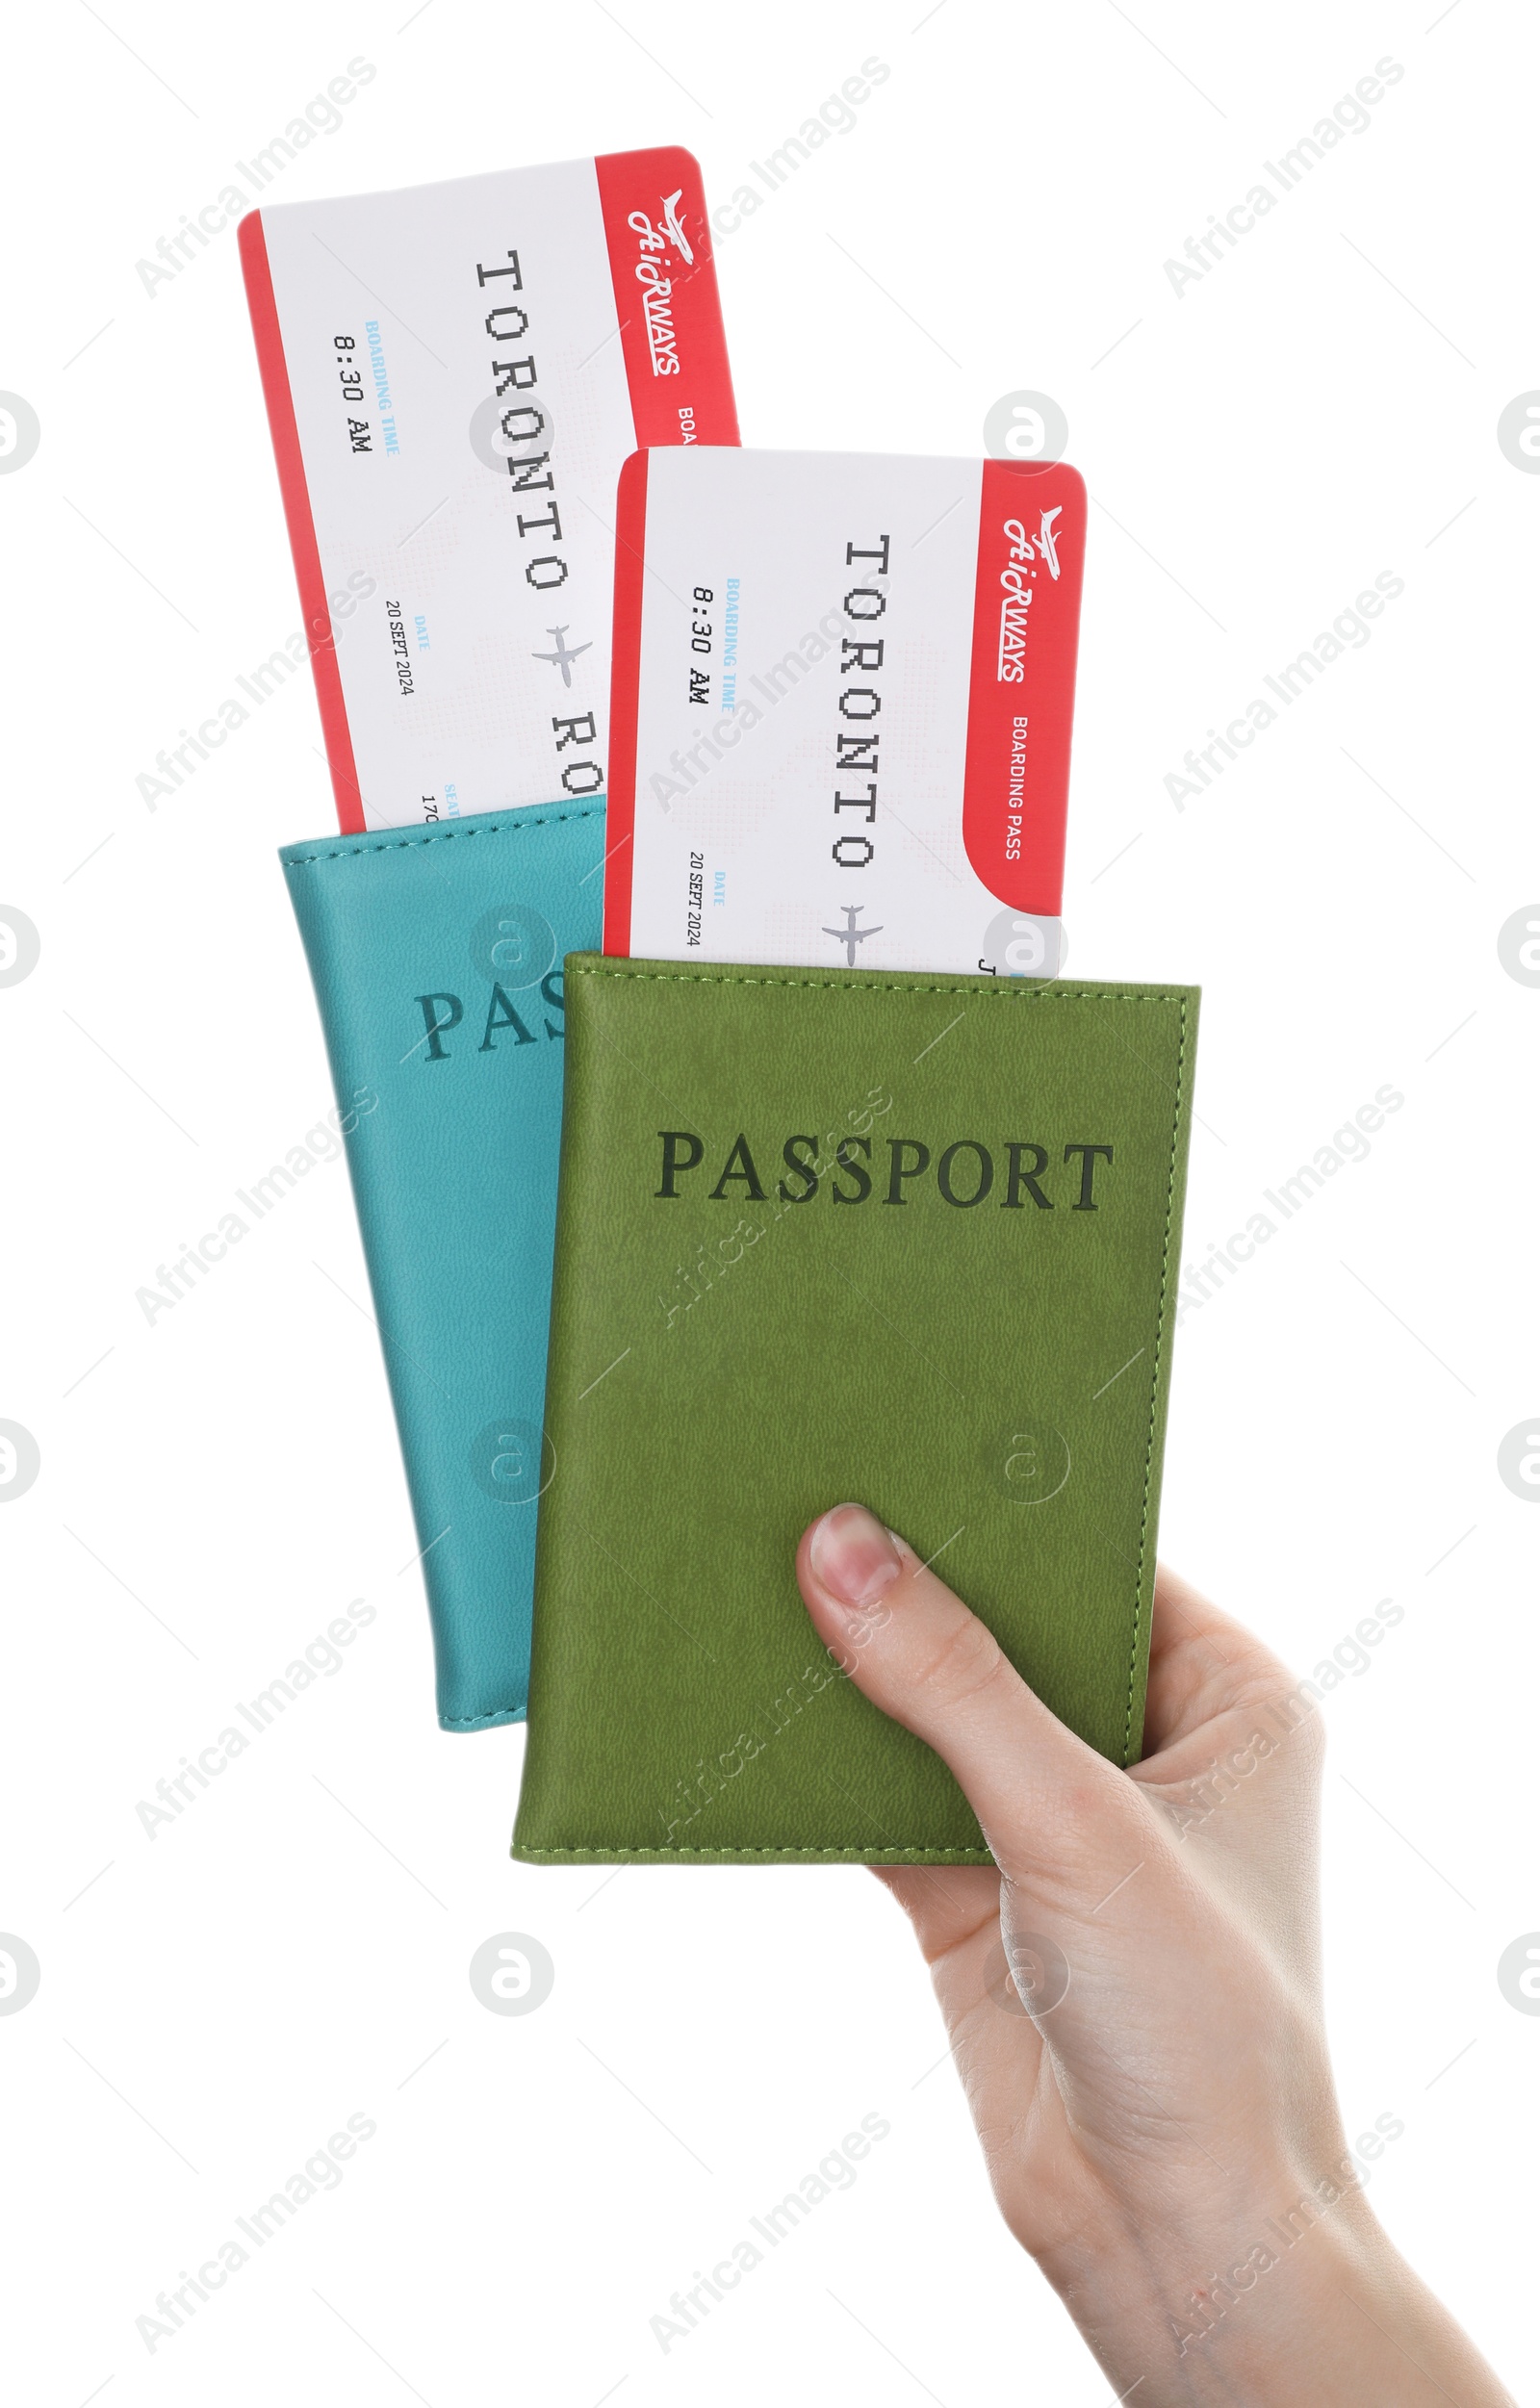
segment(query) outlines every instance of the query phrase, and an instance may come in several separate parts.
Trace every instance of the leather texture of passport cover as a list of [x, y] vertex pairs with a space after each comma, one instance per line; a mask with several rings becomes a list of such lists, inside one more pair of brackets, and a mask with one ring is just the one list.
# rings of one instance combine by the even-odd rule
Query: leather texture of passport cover
[[603, 800], [528, 807], [415, 829], [381, 830], [288, 847], [280, 855], [316, 986], [344, 1129], [358, 1216], [420, 1545], [434, 1638], [439, 1721], [447, 1730], [470, 1730], [519, 1720], [525, 1714], [564, 1051], [563, 954], [600, 939], [604, 814]]
[[640, 961], [591, 956], [567, 961], [569, 1053], [546, 1420], [549, 1482], [541, 1501], [528, 1748], [512, 1854], [533, 1861], [989, 1861], [976, 1820], [939, 1756], [868, 1704], [817, 1641], [795, 1586], [793, 1550], [807, 1522], [844, 1498], [863, 1501], [940, 1568], [1051, 1706], [1105, 1755], [1126, 1765], [1139, 1755], [1198, 997], [1195, 988]]

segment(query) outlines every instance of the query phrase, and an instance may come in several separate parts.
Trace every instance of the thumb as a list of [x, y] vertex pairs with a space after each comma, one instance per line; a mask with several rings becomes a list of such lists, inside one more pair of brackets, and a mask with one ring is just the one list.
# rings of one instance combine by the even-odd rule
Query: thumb
[[864, 1696], [940, 1754], [968, 1799], [1003, 1875], [1055, 1904], [1084, 1912], [1103, 1894], [1097, 1883], [1125, 1873], [1150, 1833], [1136, 1786], [1065, 1726], [1028, 1686], [987, 1627], [906, 1544], [859, 1504], [833, 1508], [805, 1532], [796, 1556], [799, 1586], [818, 1633]]

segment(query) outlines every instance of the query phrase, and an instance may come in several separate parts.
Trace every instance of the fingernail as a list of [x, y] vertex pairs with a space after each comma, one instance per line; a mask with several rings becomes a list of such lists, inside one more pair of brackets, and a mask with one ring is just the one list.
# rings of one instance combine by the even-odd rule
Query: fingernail
[[809, 1547], [810, 1565], [822, 1585], [838, 1601], [852, 1607], [870, 1607], [888, 1590], [903, 1567], [890, 1535], [867, 1510], [858, 1504], [843, 1504], [829, 1511], [815, 1527]]

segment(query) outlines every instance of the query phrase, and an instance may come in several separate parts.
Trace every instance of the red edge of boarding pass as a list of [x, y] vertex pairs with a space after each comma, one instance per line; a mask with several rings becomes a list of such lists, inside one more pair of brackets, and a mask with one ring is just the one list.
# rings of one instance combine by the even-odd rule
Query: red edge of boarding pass
[[343, 833], [363, 833], [366, 823], [277, 311], [261, 216], [255, 210], [240, 219], [238, 241], [270, 431], [340, 826]]
[[595, 166], [637, 446], [642, 448], [688, 444], [737, 446], [739, 437], [701, 172], [695, 158], [683, 148], [668, 147], [598, 157]]
[[639, 450], [623, 465], [618, 485], [610, 721], [610, 756], [607, 790], [603, 948], [607, 955], [630, 956], [634, 812], [646, 523], [648, 456]]
[[1056, 919], [1062, 904], [1072, 718], [1087, 513], [1085, 481], [1068, 464], [986, 461], [983, 474], [962, 814], [964, 845], [970, 863], [990, 893], [1011, 909]]

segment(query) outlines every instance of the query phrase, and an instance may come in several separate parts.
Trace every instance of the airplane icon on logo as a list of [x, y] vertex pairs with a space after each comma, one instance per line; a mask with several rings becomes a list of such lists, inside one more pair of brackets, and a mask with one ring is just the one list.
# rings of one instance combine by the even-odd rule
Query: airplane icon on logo
[[842, 907], [847, 924], [846, 929], [840, 930], [825, 927], [822, 932], [830, 935], [845, 945], [847, 952], [847, 965], [856, 966], [856, 947], [870, 935], [881, 932], [883, 924], [864, 929], [857, 927], [860, 907]]
[[660, 204], [663, 213], [662, 221], [663, 232], [672, 242], [686, 265], [693, 265], [693, 250], [684, 233], [681, 221], [678, 214], [678, 205], [682, 195], [682, 187], [670, 195], [662, 197]]
[[530, 656], [542, 659], [560, 669], [565, 686], [570, 689], [572, 682], [571, 663], [591, 648], [591, 643], [585, 643], [575, 648], [568, 648], [565, 644], [566, 626], [549, 628], [547, 631], [555, 638], [557, 649], [552, 653], [533, 652]]
[[1062, 514], [1062, 505], [1040, 512], [1040, 533], [1032, 543], [1048, 568], [1052, 578], [1058, 581], [1061, 572], [1054, 523]]

